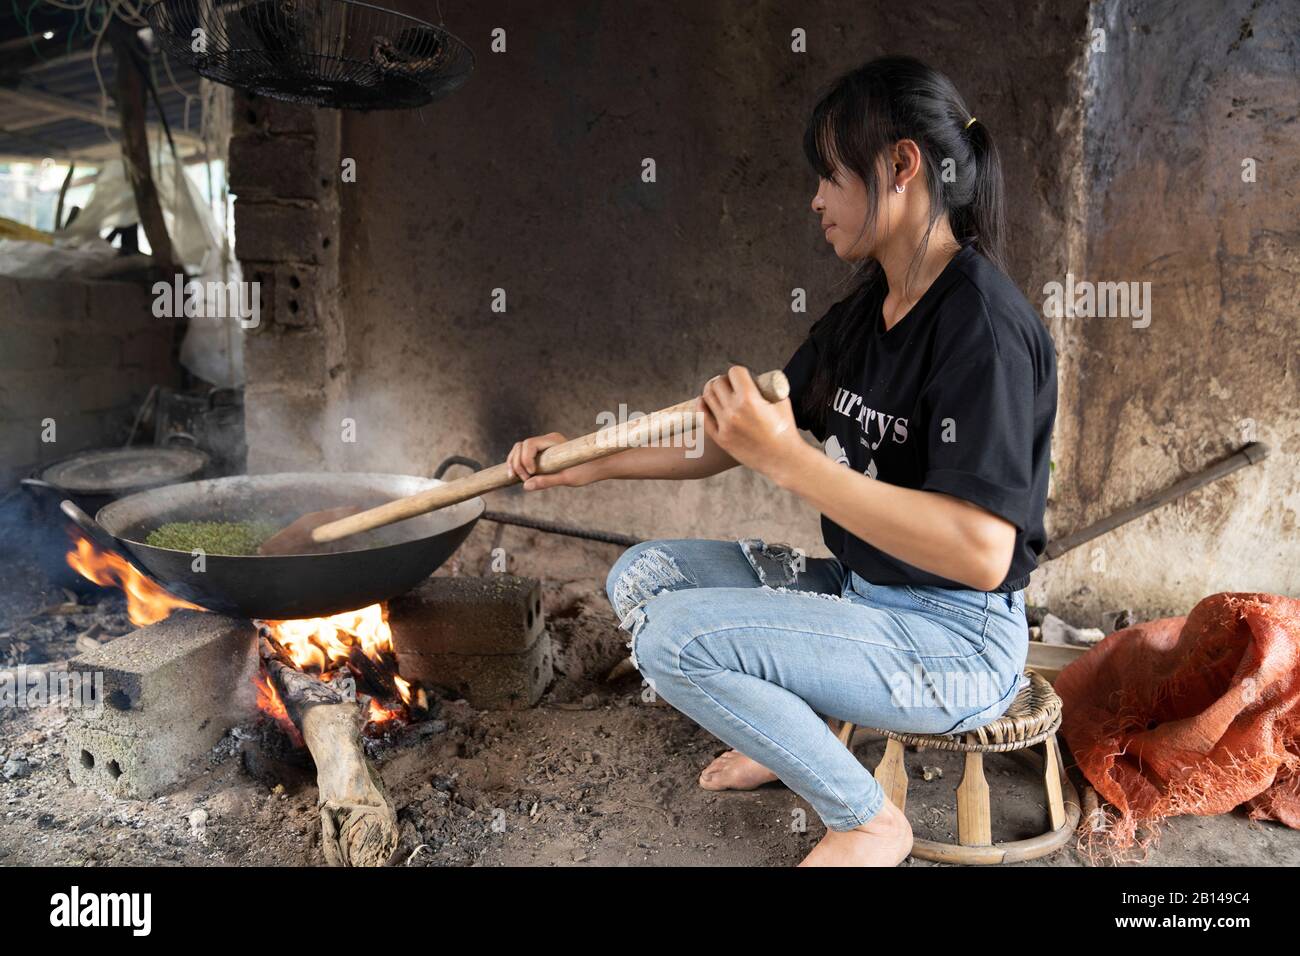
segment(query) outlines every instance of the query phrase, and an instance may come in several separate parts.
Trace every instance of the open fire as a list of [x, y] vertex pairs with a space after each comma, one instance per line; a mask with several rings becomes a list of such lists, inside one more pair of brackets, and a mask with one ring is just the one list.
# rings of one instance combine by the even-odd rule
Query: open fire
[[74, 546], [66, 556], [67, 564], [84, 578], [103, 587], [117, 587], [126, 594], [129, 620], [140, 628], [164, 619], [176, 610], [185, 609], [205, 610], [197, 605], [174, 596], [156, 584], [119, 555], [103, 552], [83, 536], [73, 533]]
[[[263, 639], [267, 641], [279, 660], [330, 685], [365, 708], [364, 734], [377, 737], [405, 723], [420, 721], [428, 717], [428, 698], [422, 687], [400, 676], [385, 605], [376, 604], [326, 617], [255, 622]], [[67, 555], [67, 564], [83, 577], [101, 586], [120, 588], [126, 596], [129, 619], [138, 626], [152, 625], [180, 609], [207, 610], [169, 593], [119, 555], [103, 551], [82, 535], [73, 533], [74, 543]], [[259, 707], [301, 746], [302, 738], [264, 667], [257, 680]]]

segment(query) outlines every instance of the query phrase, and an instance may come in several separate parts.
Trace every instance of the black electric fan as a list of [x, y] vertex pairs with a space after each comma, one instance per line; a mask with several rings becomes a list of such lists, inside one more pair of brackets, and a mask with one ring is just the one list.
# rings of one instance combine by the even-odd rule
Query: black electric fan
[[364, 110], [420, 107], [446, 95], [465, 83], [474, 66], [474, 57], [467, 45], [441, 27], [410, 16], [354, 0], [159, 0], [147, 10], [148, 23], [168, 55], [187, 63], [202, 77], [262, 96], [323, 107]]

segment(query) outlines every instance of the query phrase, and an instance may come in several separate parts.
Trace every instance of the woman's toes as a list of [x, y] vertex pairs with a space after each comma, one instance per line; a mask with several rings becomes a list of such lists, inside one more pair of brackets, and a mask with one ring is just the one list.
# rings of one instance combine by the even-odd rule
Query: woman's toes
[[730, 790], [749, 790], [778, 779], [776, 775], [760, 764], [736, 751], [730, 751], [719, 756], [700, 773], [699, 783], [702, 788], [715, 791]]

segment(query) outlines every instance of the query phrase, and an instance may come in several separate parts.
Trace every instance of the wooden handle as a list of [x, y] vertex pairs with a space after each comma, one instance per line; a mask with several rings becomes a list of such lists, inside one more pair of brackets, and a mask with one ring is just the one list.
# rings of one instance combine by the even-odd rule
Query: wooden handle
[[[693, 426], [698, 398], [693, 398], [648, 415], [552, 446], [537, 456], [536, 474], [550, 474], [634, 447], [666, 444]], [[326, 543], [465, 501], [487, 492], [521, 482], [518, 477], [510, 473], [505, 462], [465, 477], [317, 527], [311, 533], [312, 541]], [[755, 382], [761, 395], [774, 404], [789, 397], [789, 384], [783, 372], [776, 370], [757, 375]]]

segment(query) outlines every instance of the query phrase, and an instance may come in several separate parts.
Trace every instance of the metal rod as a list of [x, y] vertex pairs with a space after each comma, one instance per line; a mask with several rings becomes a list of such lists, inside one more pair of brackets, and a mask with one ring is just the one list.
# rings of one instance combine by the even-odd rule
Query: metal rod
[[1161, 491], [1142, 499], [1130, 506], [1062, 538], [1054, 539], [1048, 543], [1038, 562], [1039, 566], [1062, 555], [1163, 505], [1169, 503], [1244, 467], [1258, 463], [1268, 456], [1270, 450], [1263, 443], [1251, 442], [1226, 459], [1178, 482]]

